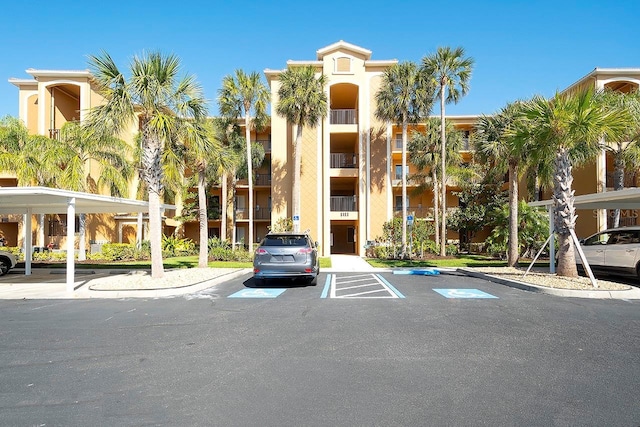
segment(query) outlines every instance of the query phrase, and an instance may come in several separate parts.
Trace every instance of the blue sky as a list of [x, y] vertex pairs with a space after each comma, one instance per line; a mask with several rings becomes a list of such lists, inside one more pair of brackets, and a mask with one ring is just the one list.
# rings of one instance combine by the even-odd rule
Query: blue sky
[[549, 96], [573, 83], [597, 67], [640, 67], [640, 2], [635, 0], [617, 1], [487, 1], [461, 0], [454, 3], [428, 0], [387, 2], [330, 0], [320, 2], [198, 1], [179, 2], [153, 1], [104, 2], [46, 1], [34, 0], [22, 5], [14, 0], [2, 6], [0, 54], [0, 116], [18, 115], [18, 89], [7, 81], [10, 77], [29, 78], [26, 68], [75, 70], [87, 68], [87, 55], [107, 51], [123, 71], [127, 69], [131, 56], [147, 51], [158, 50], [180, 56], [184, 72], [196, 75], [210, 102], [210, 115], [218, 114], [215, 100], [222, 78], [239, 67], [247, 72], [286, 68], [287, 59], [311, 60], [316, 58], [316, 50], [341, 40], [369, 49], [376, 60], [392, 59], [418, 61], [441, 46], [462, 46], [475, 61], [470, 92], [459, 104], [446, 107], [448, 114], [492, 114], [508, 102], [538, 94]]

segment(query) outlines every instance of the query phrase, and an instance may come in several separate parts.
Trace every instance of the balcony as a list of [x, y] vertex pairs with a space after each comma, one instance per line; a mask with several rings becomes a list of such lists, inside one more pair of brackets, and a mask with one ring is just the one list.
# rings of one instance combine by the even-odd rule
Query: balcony
[[252, 141], [253, 143], [257, 143], [262, 145], [264, 148], [265, 153], [270, 153], [271, 151], [271, 141], [269, 140], [255, 140], [257, 141]]
[[339, 168], [352, 169], [358, 167], [357, 159], [357, 155], [354, 153], [330, 153], [330, 168]]
[[50, 139], [59, 140], [60, 138], [60, 129], [49, 129], [49, 137]]
[[[271, 208], [267, 208], [258, 206], [256, 206], [254, 210], [253, 217], [254, 220], [271, 220]], [[249, 220], [249, 213], [247, 208], [235, 208], [235, 220]]]
[[[637, 187], [638, 177], [639, 179], [639, 175], [636, 171], [635, 173], [625, 172], [624, 176], [623, 181], [624, 188]], [[614, 172], [606, 172], [606, 187], [612, 189], [613, 189], [614, 185]]]
[[333, 212], [348, 212], [348, 211], [352, 212], [357, 211], [357, 200], [355, 195], [353, 196], [330, 196], [330, 210]]
[[337, 124], [350, 125], [357, 124], [357, 109], [331, 109], [330, 114], [330, 124], [335, 125], [333, 124]]
[[255, 185], [258, 186], [270, 186], [271, 184], [271, 174], [269, 173], [260, 173], [255, 175]]

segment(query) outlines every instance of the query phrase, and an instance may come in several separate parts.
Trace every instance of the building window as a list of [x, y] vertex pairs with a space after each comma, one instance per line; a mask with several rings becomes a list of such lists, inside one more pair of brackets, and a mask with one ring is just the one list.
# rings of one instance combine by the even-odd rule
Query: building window
[[335, 59], [335, 72], [338, 73], [350, 73], [351, 71], [351, 58], [347, 57], [340, 57]]
[[402, 148], [402, 133], [396, 133], [395, 138], [395, 149], [401, 150]]
[[[395, 179], [398, 180], [402, 180], [402, 166], [401, 164], [397, 164], [396, 166], [395, 164]], [[408, 177], [409, 175], [409, 168], [408, 164], [405, 168], [405, 176]]]
[[[55, 218], [56, 217], [49, 219], [48, 236], [63, 236], [67, 235], [67, 214], [62, 214]], [[75, 233], [79, 233], [80, 229], [80, 223], [79, 218], [77, 215], [75, 218], [75, 225], [74, 229]]]

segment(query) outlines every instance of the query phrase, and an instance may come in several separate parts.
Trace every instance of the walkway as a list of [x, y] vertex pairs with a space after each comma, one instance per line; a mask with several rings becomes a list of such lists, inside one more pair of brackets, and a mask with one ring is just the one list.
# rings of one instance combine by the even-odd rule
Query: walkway
[[330, 255], [332, 268], [328, 269], [322, 269], [323, 272], [348, 272], [353, 271], [364, 272], [375, 271], [377, 270], [373, 267], [360, 256], [352, 255]]

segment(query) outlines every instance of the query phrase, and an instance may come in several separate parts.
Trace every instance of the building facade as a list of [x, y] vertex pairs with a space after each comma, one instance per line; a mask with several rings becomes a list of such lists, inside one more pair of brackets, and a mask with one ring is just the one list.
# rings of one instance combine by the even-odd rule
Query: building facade
[[[315, 59], [288, 61], [286, 67], [311, 65], [327, 78], [326, 93], [329, 109], [327, 116], [314, 128], [303, 128], [301, 179], [301, 199], [300, 230], [307, 230], [320, 245], [320, 254], [365, 254], [365, 242], [381, 236], [384, 223], [401, 214], [402, 204], [402, 173], [413, 174], [417, 170], [409, 163], [408, 170], [402, 171], [401, 129], [397, 124], [379, 121], [375, 115], [376, 105], [375, 96], [381, 84], [383, 73], [398, 60], [373, 60], [371, 51], [342, 41], [317, 50]], [[265, 150], [265, 159], [261, 167], [254, 169], [254, 235], [257, 243], [279, 219], [292, 217], [291, 199], [293, 150], [296, 128], [276, 113], [281, 70], [265, 69], [264, 73], [271, 91], [271, 122], [265, 129], [251, 132], [252, 141], [261, 143]], [[29, 70], [32, 79], [9, 79], [19, 90], [19, 116], [31, 133], [57, 138], [63, 123], [83, 119], [90, 108], [102, 102], [89, 71]], [[248, 245], [248, 184], [246, 180], [232, 178], [227, 186], [213, 185], [209, 192], [209, 237], [219, 236]], [[612, 190], [613, 159], [604, 150], [595, 162], [574, 170], [574, 186], [576, 195]], [[625, 92], [638, 89], [640, 85], [640, 69], [596, 69], [565, 90], [569, 91], [588, 86], [598, 89], [608, 88]], [[96, 241], [129, 242], [136, 233], [136, 219], [124, 214], [108, 217], [102, 216], [88, 223], [88, 239]], [[433, 195], [431, 191], [412, 192], [417, 186], [408, 181], [408, 212], [418, 220], [433, 220]], [[579, 212], [577, 233], [582, 236], [607, 227], [608, 213], [603, 212]], [[447, 116], [465, 136], [465, 144], [461, 154], [466, 161], [472, 158], [471, 140], [477, 116]], [[167, 217], [165, 234], [178, 230], [185, 237], [198, 241], [198, 224], [192, 221], [182, 225]], [[20, 217], [1, 218], [0, 231], [18, 246]], [[55, 217], [39, 225], [43, 239], [34, 235], [36, 245], [44, 245], [53, 238]], [[448, 183], [447, 207], [458, 207], [454, 184]], [[0, 186], [16, 186], [14, 176], [0, 173]], [[120, 137], [133, 144], [137, 128], [133, 127]], [[624, 186], [638, 186], [637, 173], [631, 173]], [[636, 212], [622, 212], [626, 222], [635, 223]], [[424, 130], [424, 124], [413, 124], [409, 130]], [[227, 199], [235, 201], [224, 206], [223, 191], [227, 191]], [[458, 240], [457, 233], [449, 231], [448, 240]], [[222, 223], [222, 209], [227, 211], [227, 223]], [[137, 181], [131, 183], [131, 194], [135, 194]]]

